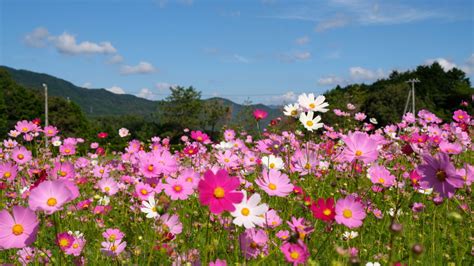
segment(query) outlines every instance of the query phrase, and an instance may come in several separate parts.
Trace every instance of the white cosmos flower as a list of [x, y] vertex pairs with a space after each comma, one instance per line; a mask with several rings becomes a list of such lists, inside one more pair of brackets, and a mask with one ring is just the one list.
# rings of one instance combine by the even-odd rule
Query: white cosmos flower
[[354, 231], [347, 231], [343, 233], [343, 239], [348, 240], [350, 240], [355, 238], [359, 235], [358, 232]]
[[61, 146], [62, 142], [60, 140], [56, 140], [52, 142], [53, 146], [57, 147]]
[[247, 200], [247, 195], [245, 190], [244, 192], [244, 197], [241, 203], [235, 205], [235, 211], [230, 213], [234, 218], [233, 222], [235, 225], [242, 226], [242, 225], [247, 229], [256, 227], [255, 225], [261, 226], [265, 221], [265, 214], [269, 208], [267, 204], [257, 205], [260, 203], [261, 199], [260, 195], [256, 193], [254, 194]]
[[373, 124], [378, 124], [378, 120], [377, 122], [376, 118], [370, 118], [369, 121]]
[[299, 119], [300, 121], [308, 131], [311, 131], [316, 130], [323, 127], [323, 123], [319, 123], [317, 122], [321, 121], [321, 117], [319, 115], [313, 118], [314, 114], [313, 111], [310, 111], [306, 113], [302, 112]]
[[143, 201], [142, 203], [143, 207], [140, 208], [141, 212], [146, 213], [146, 218], [159, 218], [160, 214], [159, 216], [156, 206], [156, 202], [154, 198], [154, 196], [149, 196], [148, 201]]
[[329, 104], [325, 102], [325, 96], [321, 95], [320, 95], [315, 98], [314, 94], [312, 93], [308, 94], [308, 96], [305, 92], [298, 97], [298, 101], [299, 105], [309, 111], [319, 112], [324, 113], [328, 111], [327, 106], [329, 106]]
[[298, 117], [299, 111], [299, 105], [297, 104], [289, 104], [284, 107], [284, 112], [283, 110], [284, 115], [292, 117]]
[[368, 262], [367, 261], [366, 266], [380, 266], [382, 265], [378, 262]]
[[272, 154], [273, 155], [262, 157], [262, 163], [266, 168], [271, 169], [279, 170], [283, 168], [284, 167], [284, 163], [282, 159], [283, 158], [277, 157]]
[[130, 134], [128, 129], [126, 128], [123, 128], [119, 129], [119, 136], [123, 138], [129, 136]]
[[233, 148], [234, 146], [235, 145], [231, 142], [229, 142], [221, 141], [219, 144], [215, 145], [215, 148], [219, 150], [228, 150]]
[[100, 197], [98, 200], [98, 203], [101, 205], [105, 206], [109, 205], [110, 201], [110, 198], [107, 196], [102, 196], [104, 197]]

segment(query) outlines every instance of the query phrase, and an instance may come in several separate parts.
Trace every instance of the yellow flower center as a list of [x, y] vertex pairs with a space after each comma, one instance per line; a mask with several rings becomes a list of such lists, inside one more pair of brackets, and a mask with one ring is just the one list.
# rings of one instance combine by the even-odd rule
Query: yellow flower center
[[110, 249], [112, 250], [110, 251], [116, 251], [117, 247], [116, 245], [112, 245]]
[[458, 117], [459, 119], [463, 119], [465, 117], [463, 115], [459, 115]]
[[59, 244], [61, 247], [65, 247], [69, 246], [69, 242], [70, 243], [68, 239], [66, 238], [61, 238], [59, 242]]
[[277, 187], [274, 183], [270, 183], [268, 186], [269, 189], [272, 190], [276, 190], [277, 188]]
[[102, 175], [104, 173], [104, 169], [100, 169], [99, 171]]
[[154, 170], [154, 166], [153, 165], [149, 165], [147, 169], [149, 170], [147, 171], [153, 171]]
[[352, 217], [352, 211], [348, 209], [345, 209], [343, 212], [343, 217], [347, 218], [348, 219]]
[[23, 132], [27, 132], [28, 130], [28, 128], [27, 127], [23, 127], [22, 130]]
[[47, 205], [51, 207], [55, 206], [57, 203], [57, 202], [56, 198], [51, 197], [51, 199], [50, 197], [47, 201]]
[[145, 189], [141, 189], [140, 191], [142, 195], [147, 195], [148, 193], [149, 192]]
[[21, 160], [24, 159], [24, 155], [23, 154], [19, 154], [18, 153], [17, 158]]
[[111, 243], [112, 242], [115, 241], [116, 237], [116, 235], [115, 234], [111, 234], [108, 239]]
[[361, 156], [363, 154], [362, 151], [358, 150], [355, 152], [356, 157], [357, 156]]
[[175, 185], [173, 188], [176, 192], [180, 192], [182, 189], [183, 188], [179, 185]]
[[64, 171], [61, 171], [60, 169], [59, 174], [60, 176], [64, 177], [68, 174]]
[[299, 256], [300, 256], [298, 252], [294, 251], [290, 253], [290, 257], [295, 260], [299, 258]]
[[297, 110], [292, 110], [291, 113], [292, 117], [293, 116], [297, 115]]
[[306, 124], [308, 127], [312, 127], [314, 123], [312, 122], [314, 121], [310, 120], [306, 122]]
[[275, 166], [275, 163], [270, 163], [269, 166], [272, 170]]
[[311, 164], [307, 163], [306, 163], [304, 167], [305, 169], [309, 170], [311, 168]]
[[53, 129], [52, 131], [51, 129], [46, 132], [49, 134], [53, 134]]
[[202, 141], [203, 140], [201, 136], [197, 137], [198, 142], [199, 141]]
[[328, 216], [333, 212], [329, 209], [325, 209], [323, 212], [324, 215]]
[[224, 197], [225, 195], [225, 190], [221, 187], [216, 187], [214, 190], [214, 194], [215, 198], [218, 198], [219, 199]]
[[191, 182], [194, 180], [190, 177], [189, 177], [187, 178], [186, 179], [187, 182]]
[[7, 172], [4, 173], [4, 177], [7, 178], [11, 177], [11, 173], [7, 171]]
[[22, 234], [24, 231], [24, 229], [22, 225], [20, 224], [15, 224], [12, 228], [12, 233], [17, 236]]
[[65, 151], [64, 152], [68, 154], [69, 153], [72, 151], [69, 149], [65, 149]]
[[312, 109], [316, 108], [315, 107], [315, 105], [316, 104], [313, 103], [309, 104], [309, 107]]
[[110, 186], [109, 188], [108, 186], [103, 189], [107, 192], [111, 191], [110, 190]]
[[384, 184], [385, 182], [386, 181], [382, 178], [379, 178], [378, 181], [379, 183]]
[[248, 216], [250, 214], [250, 210], [248, 208], [244, 207], [241, 211], [241, 214], [244, 216]]
[[230, 162], [229, 158], [225, 158], [224, 161], [224, 162], [229, 163]]

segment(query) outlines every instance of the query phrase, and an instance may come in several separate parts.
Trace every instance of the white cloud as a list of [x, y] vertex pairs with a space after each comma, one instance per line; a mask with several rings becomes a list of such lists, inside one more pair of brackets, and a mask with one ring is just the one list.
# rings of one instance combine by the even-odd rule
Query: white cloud
[[113, 86], [109, 88], [106, 88], [106, 90], [111, 92], [115, 94], [125, 94], [125, 92], [121, 87], [115, 86]]
[[318, 32], [323, 32], [331, 29], [338, 28], [346, 26], [349, 22], [349, 20], [347, 17], [340, 15], [337, 16], [332, 18], [329, 18], [320, 22], [316, 25], [315, 31]]
[[50, 34], [47, 29], [43, 27], [38, 27], [33, 32], [25, 34], [24, 40], [27, 45], [35, 47], [45, 47], [49, 45], [54, 46], [59, 53], [72, 55], [87, 54], [113, 54], [117, 52], [116, 48], [109, 42], [107, 41], [96, 43], [88, 41], [85, 41], [78, 43], [75, 36], [71, 34], [65, 32], [60, 35], [56, 36]]
[[114, 54], [116, 55], [111, 56], [107, 62], [110, 64], [117, 64], [123, 62], [124, 59], [123, 56], [122, 56], [118, 54]]
[[308, 43], [309, 43], [310, 39], [308, 36], [302, 36], [304, 37], [297, 38], [295, 41], [296, 44], [300, 45], [304, 45]]
[[342, 85], [346, 83], [344, 79], [340, 77], [332, 75], [330, 76], [326, 76], [319, 79], [317, 83], [321, 86], [336, 85]]
[[461, 69], [468, 75], [474, 75], [474, 53], [472, 54], [471, 54], [465, 62], [465, 64], [461, 66]]
[[138, 94], [135, 96], [143, 98], [150, 100], [154, 100], [155, 99], [155, 95], [154, 94], [150, 89], [146, 88], [142, 88]]
[[292, 90], [281, 95], [272, 96], [265, 102], [266, 104], [279, 105], [284, 104], [291, 103], [296, 101], [298, 95], [295, 94]]
[[311, 53], [309, 52], [298, 52], [294, 54], [294, 57], [299, 60], [306, 60], [311, 58]]
[[84, 88], [88, 88], [88, 89], [92, 87], [92, 83], [90, 82], [86, 82], [81, 86]]
[[435, 62], [438, 62], [440, 66], [445, 70], [443, 71], [448, 71], [456, 67], [457, 67], [455, 63], [450, 60], [443, 58], [437, 58], [435, 59], [427, 59], [425, 62], [425, 64], [431, 65], [432, 64]]
[[37, 28], [31, 32], [26, 34], [24, 38], [25, 43], [30, 46], [35, 47], [42, 47], [46, 46], [49, 38], [50, 38], [50, 34], [46, 28], [42, 27]]
[[69, 34], [65, 32], [62, 34], [53, 38], [53, 41], [57, 50], [61, 53], [69, 54], [73, 55], [82, 54], [111, 54], [117, 52], [116, 48], [109, 42], [105, 42], [95, 43], [87, 41], [82, 41], [84, 42], [77, 43], [74, 35]]
[[172, 84], [165, 82], [159, 82], [155, 84], [155, 87], [158, 91], [163, 92], [167, 91], [171, 88], [173, 87], [173, 88], [177, 86], [176, 84]]
[[371, 70], [356, 66], [357, 67], [353, 67], [349, 68], [350, 76], [354, 81], [373, 81], [379, 79], [384, 78], [386, 75], [382, 69], [375, 70]]
[[144, 61], [140, 61], [137, 66], [132, 66], [126, 65], [122, 66], [121, 70], [121, 74], [123, 75], [138, 74], [148, 74], [157, 71], [154, 66], [150, 63]]
[[236, 54], [234, 54], [233, 57], [237, 62], [244, 63], [250, 63], [250, 60], [247, 58], [243, 56]]

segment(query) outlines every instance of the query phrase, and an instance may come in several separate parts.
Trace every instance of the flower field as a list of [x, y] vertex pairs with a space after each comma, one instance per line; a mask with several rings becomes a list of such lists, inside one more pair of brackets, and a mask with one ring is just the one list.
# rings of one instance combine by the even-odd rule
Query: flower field
[[[474, 161], [472, 139], [474, 121], [468, 113], [460, 109], [453, 113], [452, 121], [442, 121], [434, 114], [426, 110], [405, 114], [399, 123], [379, 127], [376, 120], [356, 111], [356, 106], [348, 104], [346, 110], [331, 109], [323, 96], [302, 93], [296, 103], [285, 106], [283, 119], [294, 123], [294, 130], [276, 130], [270, 125], [265, 128], [259, 124], [268, 114], [262, 110], [255, 110], [254, 117], [259, 132], [255, 137], [235, 129], [223, 129], [222, 139], [211, 139], [205, 132], [185, 129], [179, 145], [172, 144], [168, 138], [155, 137], [149, 140], [133, 140], [128, 129], [123, 128], [116, 132], [101, 132], [92, 140], [62, 136], [60, 127], [44, 126], [38, 121], [19, 121], [0, 146], [0, 264], [65, 265], [290, 265], [474, 265], [472, 205], [472, 183], [474, 179]], [[112, 151], [107, 144], [109, 133], [122, 136], [124, 149]], [[344, 126], [323, 124], [325, 112], [333, 112], [341, 118]]]

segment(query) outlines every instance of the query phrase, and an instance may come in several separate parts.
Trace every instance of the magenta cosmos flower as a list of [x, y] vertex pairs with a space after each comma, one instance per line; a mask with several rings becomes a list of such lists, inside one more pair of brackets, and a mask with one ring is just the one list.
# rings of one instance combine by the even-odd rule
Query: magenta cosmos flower
[[417, 167], [418, 171], [422, 177], [420, 181], [420, 185], [423, 189], [432, 188], [434, 191], [439, 193], [441, 197], [446, 197], [451, 198], [455, 193], [456, 188], [459, 188], [463, 186], [464, 182], [463, 178], [456, 171], [455, 167], [451, 162], [449, 156], [445, 153], [441, 152], [434, 156], [434, 157], [429, 154], [425, 154], [423, 157], [425, 163]]
[[372, 162], [376, 160], [378, 155], [377, 146], [377, 142], [369, 137], [368, 133], [358, 132], [350, 133], [345, 137], [342, 138], [346, 145], [342, 153], [343, 159], [346, 161], [351, 162], [355, 160], [360, 160], [364, 162], [364, 163], [368, 163]]
[[356, 201], [353, 196], [347, 196], [346, 198], [337, 200], [335, 211], [336, 213], [335, 219], [338, 224], [342, 224], [350, 228], [356, 228], [362, 226], [362, 221], [366, 218], [366, 213], [363, 206], [361, 202]]
[[253, 113], [254, 117], [257, 121], [260, 120], [265, 119], [268, 115], [268, 114], [265, 110], [259, 109], [255, 109]]
[[309, 252], [306, 246], [301, 240], [296, 243], [285, 242], [280, 248], [286, 259], [288, 263], [293, 263], [293, 265], [304, 264], [305, 264], [309, 257]]
[[68, 187], [62, 180], [56, 180], [54, 181], [45, 181], [41, 183], [35, 188], [30, 192], [29, 200], [28, 200], [30, 209], [35, 211], [40, 210], [44, 211], [48, 214], [51, 214], [59, 210], [61, 210], [63, 205], [73, 199], [74, 197], [73, 193]]
[[268, 170], [264, 170], [261, 178], [256, 179], [257, 185], [269, 195], [272, 196], [284, 197], [288, 195], [293, 191], [294, 185], [290, 183], [290, 180], [287, 175], [278, 171], [278, 170], [272, 169]]
[[6, 210], [0, 211], [0, 249], [23, 248], [29, 245], [35, 241], [39, 223], [38, 219], [34, 212], [26, 208], [19, 206], [13, 206], [13, 216]]
[[229, 176], [226, 170], [221, 169], [215, 174], [210, 170], [206, 171], [203, 179], [201, 179], [198, 185], [200, 204], [209, 206], [211, 212], [215, 214], [219, 214], [225, 211], [231, 212], [236, 210], [234, 204], [237, 204], [241, 202], [244, 196], [242, 192], [236, 190], [240, 184], [239, 178]]

